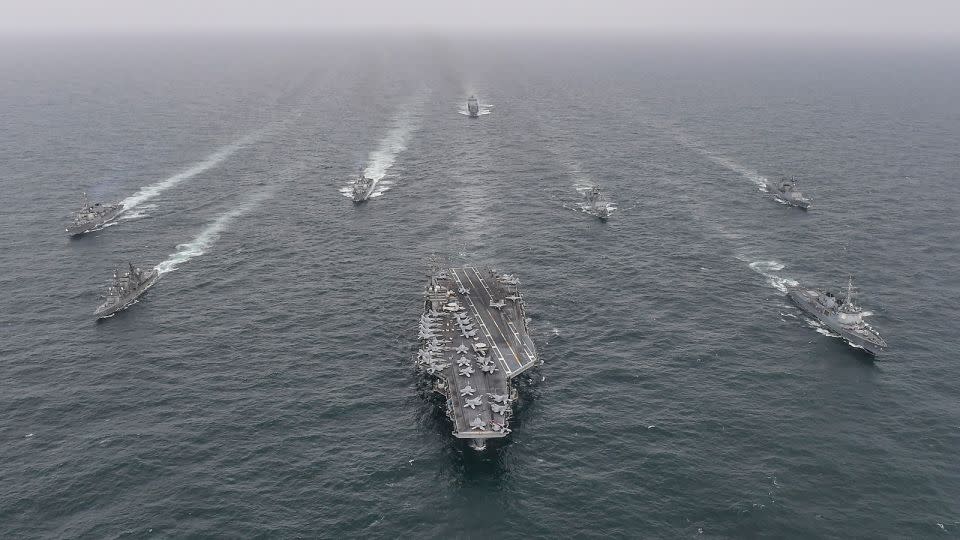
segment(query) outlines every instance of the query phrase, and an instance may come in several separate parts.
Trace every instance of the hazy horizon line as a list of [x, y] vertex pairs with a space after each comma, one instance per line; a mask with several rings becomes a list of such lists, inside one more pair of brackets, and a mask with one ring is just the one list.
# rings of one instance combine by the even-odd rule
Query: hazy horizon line
[[0, 39], [7, 37], [63, 37], [159, 37], [175, 35], [197, 37], [337, 37], [365, 35], [375, 31], [382, 37], [469, 39], [492, 37], [551, 38], [556, 37], [625, 39], [642, 39], [685, 38], [695, 40], [775, 38], [808, 40], [813, 39], [852, 43], [884, 41], [891, 43], [960, 43], [960, 35], [950, 32], [919, 34], [863, 31], [859, 32], [843, 32], [772, 29], [716, 29], [710, 30], [642, 29], [621, 27], [601, 28], [551, 27], [524, 28], [514, 27], [454, 29], [442, 29], [430, 26], [405, 28], [365, 26], [305, 27], [254, 26], [246, 27], [167, 27], [121, 28], [117, 27], [89, 28], [32, 28], [0, 29]]

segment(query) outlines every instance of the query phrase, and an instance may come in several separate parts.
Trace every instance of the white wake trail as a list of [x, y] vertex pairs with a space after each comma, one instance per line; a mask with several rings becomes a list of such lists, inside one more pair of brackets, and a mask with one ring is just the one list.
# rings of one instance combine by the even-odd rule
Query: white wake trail
[[179, 265], [205, 253], [217, 240], [222, 232], [235, 220], [253, 209], [273, 194], [276, 188], [272, 187], [258, 193], [239, 206], [219, 216], [190, 242], [177, 245], [176, 250], [167, 259], [156, 266], [158, 273], [163, 275], [177, 269]]
[[774, 273], [784, 269], [784, 265], [777, 261], [772, 260], [768, 261], [755, 261], [748, 264], [751, 269], [765, 277], [770, 285], [785, 294], [788, 286], [796, 286], [798, 282], [790, 278], [780, 276]]
[[141, 188], [134, 194], [121, 201], [127, 211], [155, 197], [162, 192], [178, 184], [210, 169], [218, 165], [246, 145], [254, 141], [263, 134], [263, 129], [247, 135], [240, 139], [222, 148], [186, 169], [168, 178]]
[[[417, 113], [424, 103], [430, 92], [425, 90], [413, 102], [404, 107], [394, 116], [391, 128], [380, 142], [375, 150], [371, 151], [363, 170], [363, 175], [374, 181], [370, 197], [379, 197], [393, 186], [393, 181], [387, 178], [389, 171], [395, 163], [398, 156], [406, 149], [411, 137], [420, 127]], [[344, 196], [352, 197], [352, 185], [340, 187], [340, 191]]]
[[742, 165], [726, 157], [714, 154], [703, 150], [701, 153], [710, 160], [730, 170], [739, 174], [754, 183], [760, 191], [767, 191], [768, 179], [760, 173]]
[[689, 136], [675, 129], [668, 129], [673, 132], [674, 136], [679, 143], [717, 164], [731, 171], [739, 174], [754, 183], [760, 191], [767, 191], [768, 179], [757, 171], [738, 163], [732, 159], [709, 150], [700, 143]]
[[368, 162], [364, 170], [364, 175], [374, 181], [373, 196], [379, 196], [390, 187], [388, 183], [380, 185], [399, 155], [406, 150], [409, 141], [417, 126], [410, 111], [402, 110], [394, 119], [394, 126], [381, 141], [377, 149], [371, 152], [368, 157]]

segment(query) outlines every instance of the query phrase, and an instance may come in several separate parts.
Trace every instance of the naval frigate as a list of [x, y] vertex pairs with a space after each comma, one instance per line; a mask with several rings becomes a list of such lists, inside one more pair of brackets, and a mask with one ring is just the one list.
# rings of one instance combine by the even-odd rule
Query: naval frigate
[[81, 207], [78, 211], [74, 213], [73, 219], [67, 226], [65, 230], [70, 236], [75, 237], [80, 236], [88, 232], [94, 231], [115, 220], [124, 212], [124, 205], [121, 203], [109, 204], [97, 202], [91, 204], [88, 199], [86, 193], [83, 193], [81, 197]]
[[434, 269], [425, 292], [424, 311], [420, 318], [418, 339], [420, 343], [417, 360], [418, 369], [430, 376], [433, 391], [445, 397], [446, 414], [452, 423], [454, 437], [468, 440], [471, 447], [483, 451], [488, 440], [506, 437], [510, 433], [509, 422], [519, 393], [511, 382], [520, 374], [541, 363], [529, 334], [523, 299], [519, 290], [519, 282], [515, 277], [480, 268], [464, 267], [444, 270]]
[[113, 276], [113, 283], [109, 286], [102, 302], [95, 311], [95, 315], [99, 318], [108, 317], [124, 309], [133, 303], [146, 292], [148, 288], [155, 284], [159, 276], [158, 269], [147, 271], [135, 267], [129, 262], [127, 271], [115, 270]]
[[609, 218], [613, 211], [613, 207], [610, 205], [600, 187], [595, 185], [588, 190], [585, 195], [586, 203], [584, 210], [604, 221]]
[[773, 194], [775, 200], [785, 204], [798, 207], [805, 210], [809, 208], [811, 201], [800, 192], [796, 185], [796, 178], [789, 178], [783, 177], [775, 184], [769, 181], [766, 183], [767, 191]]
[[467, 100], [468, 115], [472, 118], [478, 118], [479, 114], [479, 105], [476, 96], [472, 95]]
[[372, 179], [367, 177], [364, 173], [362, 166], [356, 179], [352, 184], [351, 191], [352, 199], [354, 203], [359, 203], [368, 200], [372, 194], [376, 182]]
[[845, 297], [839, 297], [828, 291], [796, 285], [788, 287], [787, 294], [803, 311], [812, 316], [854, 347], [862, 349], [875, 356], [888, 346], [876, 330], [866, 323], [864, 317], [867, 313], [853, 303], [853, 289], [852, 280], [849, 280]]

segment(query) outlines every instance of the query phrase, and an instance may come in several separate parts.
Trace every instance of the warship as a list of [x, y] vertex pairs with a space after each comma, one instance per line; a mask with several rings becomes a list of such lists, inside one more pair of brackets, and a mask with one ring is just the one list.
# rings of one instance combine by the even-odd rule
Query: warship
[[586, 204], [584, 209], [588, 212], [602, 220], [608, 219], [613, 210], [599, 186], [592, 186], [586, 194]]
[[108, 288], [102, 302], [95, 311], [95, 315], [99, 318], [109, 317], [131, 305], [153, 285], [155, 284], [159, 276], [157, 269], [146, 272], [139, 268], [135, 268], [132, 263], [128, 263], [128, 271], [115, 270], [113, 276], [113, 282]]
[[812, 316], [854, 347], [862, 349], [872, 355], [877, 356], [887, 345], [877, 332], [864, 320], [865, 312], [853, 303], [853, 290], [852, 279], [849, 279], [845, 296], [841, 298], [828, 291], [796, 285], [788, 286], [787, 293], [791, 300], [799, 306], [803, 311]]
[[468, 115], [472, 118], [478, 118], [479, 114], [479, 106], [477, 98], [472, 94], [467, 101]]
[[91, 204], [88, 199], [86, 193], [83, 193], [81, 197], [81, 207], [79, 211], [75, 212], [73, 220], [67, 226], [65, 230], [70, 236], [75, 237], [80, 236], [88, 232], [94, 231], [115, 220], [124, 212], [124, 205], [121, 203], [112, 204], [96, 203]]
[[354, 203], [360, 203], [369, 199], [372, 193], [376, 183], [373, 179], [366, 177], [361, 166], [357, 179], [352, 184], [351, 189], [352, 199]]
[[428, 375], [433, 391], [445, 397], [446, 414], [452, 423], [454, 437], [468, 440], [471, 447], [477, 451], [485, 449], [488, 440], [506, 437], [510, 433], [509, 422], [519, 393], [511, 382], [519, 375], [541, 363], [529, 334], [523, 299], [519, 290], [519, 282], [515, 277], [480, 268], [464, 267], [445, 270], [434, 269], [425, 292], [424, 311], [419, 321], [417, 368]]
[[768, 181], [766, 184], [767, 190], [773, 194], [775, 200], [785, 204], [798, 207], [805, 210], [809, 208], [811, 201], [798, 190], [796, 184], [796, 179], [783, 177], [776, 185]]

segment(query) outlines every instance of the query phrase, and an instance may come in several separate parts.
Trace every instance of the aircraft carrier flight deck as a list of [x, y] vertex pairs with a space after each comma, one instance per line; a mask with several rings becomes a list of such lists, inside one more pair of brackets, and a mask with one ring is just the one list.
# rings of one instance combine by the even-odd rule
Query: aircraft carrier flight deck
[[498, 274], [484, 268], [464, 267], [435, 272], [426, 291], [424, 312], [420, 320], [419, 337], [421, 344], [417, 362], [421, 369], [435, 378], [433, 389], [446, 397], [446, 412], [454, 427], [453, 436], [471, 440], [471, 445], [479, 449], [485, 447], [485, 439], [506, 437], [510, 432], [508, 425], [517, 396], [516, 390], [510, 383], [511, 379], [540, 363], [528, 332], [523, 300], [517, 279], [510, 275]]

